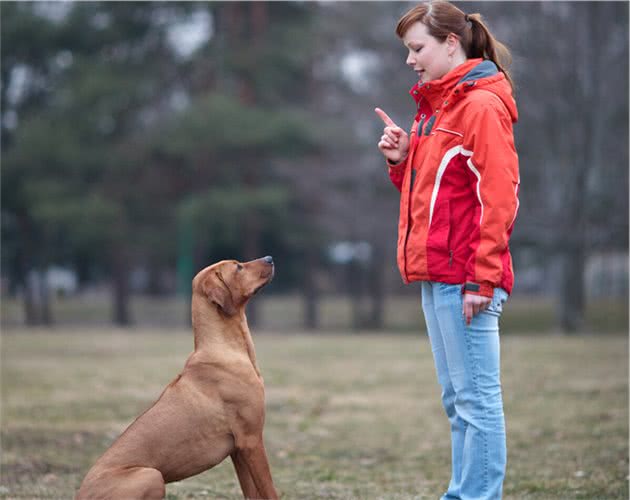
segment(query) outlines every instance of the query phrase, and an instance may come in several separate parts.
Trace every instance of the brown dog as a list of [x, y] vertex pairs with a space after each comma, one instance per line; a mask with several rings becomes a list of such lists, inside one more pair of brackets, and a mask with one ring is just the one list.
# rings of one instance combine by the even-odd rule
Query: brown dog
[[246, 303], [258, 290], [271, 281], [274, 271], [272, 257], [267, 257], [241, 264], [235, 261], [223, 261], [203, 269], [192, 281], [192, 319], [194, 335], [194, 351], [189, 357], [181, 374], [167, 386], [155, 404], [136, 419], [90, 469], [77, 494], [76, 499], [143, 499], [164, 498], [166, 483], [176, 481], [198, 474], [220, 463], [229, 455], [232, 459], [245, 498], [278, 498], [272, 479], [263, 441], [263, 428], [265, 415], [263, 379], [257, 366], [253, 343], [244, 311]]

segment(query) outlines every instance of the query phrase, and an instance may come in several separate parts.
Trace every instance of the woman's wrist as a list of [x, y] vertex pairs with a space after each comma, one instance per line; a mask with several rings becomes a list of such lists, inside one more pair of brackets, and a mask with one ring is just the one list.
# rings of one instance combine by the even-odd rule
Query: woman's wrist
[[387, 161], [388, 166], [393, 167], [399, 166], [406, 161], [407, 157], [406, 153], [404, 156], [397, 161], [394, 161], [388, 158]]

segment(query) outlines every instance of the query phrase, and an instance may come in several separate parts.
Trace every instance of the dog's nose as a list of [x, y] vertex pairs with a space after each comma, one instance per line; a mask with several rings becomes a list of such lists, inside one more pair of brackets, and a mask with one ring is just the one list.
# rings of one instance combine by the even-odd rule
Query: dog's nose
[[273, 258], [271, 256], [267, 256], [262, 259], [269, 264], [273, 264]]

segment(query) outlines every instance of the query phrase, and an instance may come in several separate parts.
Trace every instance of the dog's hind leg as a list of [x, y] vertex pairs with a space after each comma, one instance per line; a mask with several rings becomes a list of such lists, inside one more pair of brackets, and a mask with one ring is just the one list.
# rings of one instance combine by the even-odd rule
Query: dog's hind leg
[[165, 483], [162, 475], [158, 470], [153, 468], [138, 467], [129, 470], [128, 475], [125, 479], [125, 483], [123, 487], [118, 498], [130, 498], [146, 500], [160, 500], [164, 498], [166, 493], [165, 488]]
[[132, 467], [128, 468], [110, 470], [103, 474], [99, 474], [98, 477], [83, 484], [76, 496], [76, 500], [118, 500], [122, 499], [137, 500], [161, 500], [166, 496], [165, 483], [162, 475], [157, 469], [145, 467]]

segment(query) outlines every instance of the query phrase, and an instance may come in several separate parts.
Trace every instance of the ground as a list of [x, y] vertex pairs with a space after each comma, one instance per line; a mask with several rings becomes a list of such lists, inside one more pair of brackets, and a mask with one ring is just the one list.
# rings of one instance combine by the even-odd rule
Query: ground
[[[447, 485], [450, 469], [448, 424], [441, 405], [428, 339], [425, 334], [278, 334], [254, 332], [258, 360], [266, 382], [267, 416], [265, 439], [275, 483], [283, 499], [437, 499]], [[89, 467], [131, 421], [157, 398], [163, 388], [180, 370], [193, 345], [190, 331], [90, 329], [65, 331], [58, 327], [53, 332], [13, 328], [2, 333], [2, 466], [0, 476], [0, 498], [71, 498]], [[628, 341], [626, 335], [583, 335], [577, 337], [517, 334], [502, 337], [502, 374], [508, 441], [508, 469], [505, 485], [505, 499], [628, 499]], [[212, 470], [166, 487], [168, 499], [205, 498], [242, 499], [232, 464], [228, 460]]]

